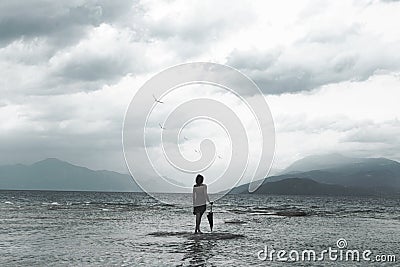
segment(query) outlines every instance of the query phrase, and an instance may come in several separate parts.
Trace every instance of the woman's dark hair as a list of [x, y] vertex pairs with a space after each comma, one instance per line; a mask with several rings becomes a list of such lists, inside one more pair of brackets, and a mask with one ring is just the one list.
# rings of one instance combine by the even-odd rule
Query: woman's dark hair
[[204, 177], [200, 174], [199, 173], [196, 177], [196, 181], [195, 179], [197, 185], [201, 185], [203, 183], [204, 179]]

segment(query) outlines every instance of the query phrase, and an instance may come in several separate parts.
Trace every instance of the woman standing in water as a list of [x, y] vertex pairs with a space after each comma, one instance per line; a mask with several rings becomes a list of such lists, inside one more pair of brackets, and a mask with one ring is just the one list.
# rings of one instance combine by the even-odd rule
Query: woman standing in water
[[203, 184], [204, 178], [202, 175], [198, 174], [196, 178], [196, 183], [193, 188], [193, 214], [196, 215], [196, 219], [195, 234], [199, 233], [203, 233], [200, 230], [201, 217], [206, 210], [206, 204], [208, 201], [211, 205], [212, 203], [209, 199], [207, 191], [207, 185]]

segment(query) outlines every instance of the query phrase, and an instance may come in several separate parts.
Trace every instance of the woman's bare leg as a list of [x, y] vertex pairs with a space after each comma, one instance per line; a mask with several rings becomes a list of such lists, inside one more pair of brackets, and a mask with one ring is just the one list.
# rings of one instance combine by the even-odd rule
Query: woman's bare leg
[[196, 222], [195, 233], [200, 232], [201, 232], [200, 229], [201, 217], [201, 213], [196, 213]]

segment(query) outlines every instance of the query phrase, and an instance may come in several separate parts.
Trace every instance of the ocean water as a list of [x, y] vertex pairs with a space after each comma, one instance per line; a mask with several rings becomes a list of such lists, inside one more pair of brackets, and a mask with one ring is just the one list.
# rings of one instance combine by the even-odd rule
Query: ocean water
[[[194, 219], [191, 208], [160, 203], [145, 194], [135, 193], [55, 192], [27, 191], [0, 191], [0, 266], [253, 266], [400, 266], [400, 200], [395, 198], [322, 197], [296, 196], [229, 195], [216, 202], [214, 206], [214, 231], [210, 233], [207, 218], [203, 216], [202, 228], [203, 234], [193, 235]], [[371, 250], [371, 261], [377, 255], [386, 260], [393, 254], [396, 258], [396, 262], [381, 262], [323, 259], [325, 260], [300, 260], [296, 262], [277, 261], [276, 257], [264, 259], [259, 252], [272, 249], [289, 251], [296, 250], [301, 254], [303, 250], [312, 249], [317, 253], [329, 247], [339, 249], [337, 241], [344, 238], [348, 245], [342, 249]], [[187, 198], [187, 195], [171, 194], [164, 196], [172, 199]]]

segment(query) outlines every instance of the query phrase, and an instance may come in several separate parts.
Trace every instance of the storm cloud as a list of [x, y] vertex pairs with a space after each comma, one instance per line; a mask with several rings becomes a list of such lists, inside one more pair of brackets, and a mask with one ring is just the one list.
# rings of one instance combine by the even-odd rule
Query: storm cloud
[[45, 0], [29, 0], [22, 3], [11, 1], [2, 1], [0, 4], [0, 43], [6, 45], [15, 40], [21, 39], [29, 41], [35, 38], [46, 38], [60, 46], [70, 45], [79, 40], [90, 31], [91, 27], [98, 26], [102, 23], [114, 23], [117, 21], [133, 8], [133, 2], [124, 0], [113, 3], [106, 1], [77, 1], [57, 2]]
[[[92, 168], [126, 171], [122, 152], [121, 135], [123, 118], [128, 104], [140, 86], [150, 77], [169, 66], [192, 61], [208, 61], [230, 65], [254, 80], [270, 104], [277, 131], [277, 149], [276, 164], [279, 169], [305, 155], [324, 152], [344, 152], [357, 156], [385, 156], [399, 160], [398, 145], [400, 111], [393, 99], [398, 99], [400, 64], [400, 3], [396, 1], [334, 1], [330, 2], [312, 1], [221, 1], [170, 1], [163, 3], [156, 1], [49, 1], [1, 1], [0, 6], [0, 148], [2, 152], [0, 164], [29, 163], [48, 157], [55, 157]], [[225, 95], [211, 91], [204, 93], [219, 98], [229, 98]], [[156, 133], [160, 117], [156, 117], [151, 126]], [[243, 90], [243, 97], [253, 97]], [[188, 132], [196, 132], [194, 126]], [[233, 100], [227, 104], [236, 105]]]

